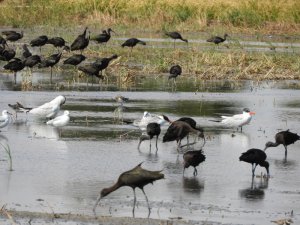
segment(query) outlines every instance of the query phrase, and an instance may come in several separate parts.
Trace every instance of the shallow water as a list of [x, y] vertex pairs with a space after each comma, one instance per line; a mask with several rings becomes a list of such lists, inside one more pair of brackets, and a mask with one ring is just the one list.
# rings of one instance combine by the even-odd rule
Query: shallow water
[[[150, 217], [164, 219], [181, 217], [186, 220], [211, 221], [229, 224], [269, 224], [271, 220], [288, 217], [290, 212], [294, 211], [294, 224], [299, 219], [300, 179], [298, 175], [300, 171], [300, 158], [299, 143], [289, 146], [287, 159], [285, 159], [283, 146], [267, 150], [271, 176], [269, 180], [255, 177], [252, 183], [251, 174], [251, 165], [238, 160], [240, 154], [250, 148], [263, 148], [266, 141], [273, 141], [275, 133], [281, 130], [289, 129], [294, 132], [299, 132], [300, 118], [299, 82], [294, 81], [261, 83], [220, 81], [216, 82], [202, 82], [192, 85], [192, 81], [179, 82], [176, 92], [171, 92], [168, 84], [161, 79], [155, 80], [147, 79], [137, 83], [128, 91], [119, 91], [118, 87], [103, 88], [103, 91], [95, 91], [91, 88], [86, 91], [80, 91], [76, 88], [72, 91], [12, 91], [11, 80], [4, 76], [0, 80], [1, 88], [0, 109], [6, 109], [8, 103], [20, 102], [27, 106], [36, 106], [48, 101], [61, 93], [68, 99], [63, 107], [71, 112], [71, 123], [60, 130], [44, 125], [45, 121], [20, 113], [16, 122], [1, 130], [0, 139], [2, 144], [8, 143], [12, 151], [14, 172], [8, 171], [8, 160], [2, 148], [0, 152], [0, 205], [7, 204], [6, 208], [29, 211], [47, 212], [78, 213], [92, 215], [92, 207], [100, 190], [113, 184], [121, 173], [143, 162], [143, 167], [150, 170], [163, 170], [166, 179], [158, 181], [145, 187], [152, 210]], [[157, 155], [153, 148], [150, 153], [148, 141], [143, 142], [139, 152], [137, 147], [140, 131], [130, 125], [123, 125], [117, 118], [116, 110], [120, 109], [113, 99], [118, 93], [131, 99], [122, 110], [123, 120], [130, 120], [141, 117], [146, 110], [156, 114], [165, 114], [174, 119], [184, 116], [193, 117], [205, 130], [207, 141], [203, 149], [207, 160], [198, 167], [198, 176], [194, 177], [192, 168], [187, 169], [183, 177], [182, 154], [177, 153], [175, 143], [162, 143], [162, 135], [160, 136]], [[97, 209], [98, 215], [131, 216], [133, 194], [130, 188], [124, 187], [107, 196]], [[245, 126], [242, 133], [230, 128], [222, 127], [210, 120], [220, 116], [239, 113], [245, 106], [256, 112], [250, 125]], [[147, 217], [146, 203], [143, 194], [137, 189], [138, 207], [136, 211], [136, 217]], [[264, 169], [257, 167], [256, 174], [266, 173]], [[133, 130], [130, 134], [121, 138], [120, 135]], [[163, 133], [168, 126], [163, 126]], [[198, 142], [196, 148], [202, 145]]]

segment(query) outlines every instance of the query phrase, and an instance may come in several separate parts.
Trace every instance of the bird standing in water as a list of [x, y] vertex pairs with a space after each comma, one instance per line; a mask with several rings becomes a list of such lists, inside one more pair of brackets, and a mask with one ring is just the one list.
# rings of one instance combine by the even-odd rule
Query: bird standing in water
[[256, 176], [255, 175], [255, 170], [258, 164], [259, 165], [262, 167], [265, 167], [267, 172], [267, 176], [269, 177], [269, 164], [266, 160], [267, 156], [265, 152], [259, 149], [251, 148], [253, 149], [250, 149], [246, 152], [242, 153], [242, 154], [239, 158], [240, 161], [243, 161], [252, 164], [252, 177]]
[[142, 142], [142, 141], [146, 140], [150, 140], [150, 152], [151, 150], [151, 141], [154, 136], [156, 136], [156, 154], [158, 150], [158, 149], [157, 145], [159, 134], [160, 136], [161, 130], [160, 124], [153, 122], [151, 123], [149, 123], [146, 128], [146, 134], [142, 134], [139, 141], [138, 148], [139, 149]]
[[135, 211], [136, 199], [135, 188], [137, 188], [141, 189], [141, 190], [145, 196], [148, 207], [149, 212], [148, 213], [148, 217], [150, 216], [151, 210], [147, 196], [144, 191], [144, 186], [151, 183], [151, 185], [154, 181], [159, 180], [164, 178], [164, 174], [161, 173], [161, 171], [151, 171], [143, 169], [141, 166], [142, 163], [141, 163], [131, 170], [125, 172], [120, 175], [116, 183], [112, 186], [111, 187], [102, 189], [93, 208], [93, 211], [96, 218], [96, 208], [102, 198], [108, 195], [121, 187], [126, 186], [132, 187], [134, 195], [133, 208], [132, 213], [133, 211], [133, 218], [135, 215]]
[[281, 144], [284, 146], [285, 150], [285, 158], [287, 155], [287, 146], [291, 144], [293, 144], [298, 140], [300, 140], [300, 136], [298, 134], [290, 132], [289, 129], [288, 130], [279, 132], [275, 135], [275, 143], [271, 142], [267, 142], [265, 145], [265, 149], [264, 150], [265, 152], [267, 148], [272, 147], [276, 147]]
[[183, 176], [184, 174], [185, 169], [189, 167], [189, 166], [193, 166], [194, 167], [194, 171], [193, 175], [196, 176], [198, 173], [196, 168], [201, 162], [205, 161], [206, 158], [202, 150], [196, 150], [192, 151], [189, 151], [185, 152], [183, 156], [184, 161], [184, 165]]

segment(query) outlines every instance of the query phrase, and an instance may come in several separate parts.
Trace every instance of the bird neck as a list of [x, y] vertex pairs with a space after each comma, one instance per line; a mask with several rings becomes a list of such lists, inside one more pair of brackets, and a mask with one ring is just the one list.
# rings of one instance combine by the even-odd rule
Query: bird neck
[[182, 38], [181, 40], [187, 43], [188, 41], [189, 40], [185, 39]]
[[104, 195], [105, 196], [106, 196], [112, 192], [113, 192], [122, 186], [120, 184], [119, 182], [115, 183], [113, 186], [103, 189]]

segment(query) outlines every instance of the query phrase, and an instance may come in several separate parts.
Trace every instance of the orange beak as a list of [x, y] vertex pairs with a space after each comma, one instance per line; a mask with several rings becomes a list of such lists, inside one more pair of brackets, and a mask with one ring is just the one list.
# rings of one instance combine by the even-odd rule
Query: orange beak
[[249, 112], [250, 115], [255, 115], [257, 113], [253, 112]]

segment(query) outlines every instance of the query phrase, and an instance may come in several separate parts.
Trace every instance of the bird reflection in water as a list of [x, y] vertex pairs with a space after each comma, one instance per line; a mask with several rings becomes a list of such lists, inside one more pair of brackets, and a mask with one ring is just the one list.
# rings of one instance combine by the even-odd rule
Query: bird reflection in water
[[252, 179], [250, 188], [243, 189], [239, 190], [240, 197], [247, 200], [260, 200], [264, 199], [265, 194], [264, 190], [268, 188], [268, 181], [269, 179], [262, 176], [261, 175], [259, 182], [255, 182], [254, 177]]
[[188, 193], [199, 194], [204, 190], [204, 181], [202, 181], [195, 177], [183, 177], [183, 188], [184, 192]]

